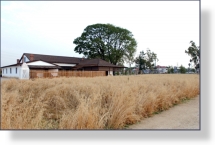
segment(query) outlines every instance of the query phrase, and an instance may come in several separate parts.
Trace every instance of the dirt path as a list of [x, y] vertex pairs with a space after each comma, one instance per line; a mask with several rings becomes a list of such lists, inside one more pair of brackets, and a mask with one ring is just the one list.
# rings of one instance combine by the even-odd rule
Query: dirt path
[[194, 98], [193, 98], [184, 103], [177, 105], [171, 108], [170, 109], [153, 116], [149, 118], [144, 119], [140, 122], [136, 124], [130, 126], [126, 129], [199, 129], [199, 96]]

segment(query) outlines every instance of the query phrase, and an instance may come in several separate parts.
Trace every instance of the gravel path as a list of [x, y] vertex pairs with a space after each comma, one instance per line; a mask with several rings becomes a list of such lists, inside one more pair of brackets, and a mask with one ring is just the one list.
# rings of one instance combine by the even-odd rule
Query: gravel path
[[140, 122], [136, 124], [130, 126], [126, 129], [200, 129], [199, 118], [199, 96], [180, 104], [173, 107], [168, 110], [164, 111], [159, 114], [153, 116], [149, 118], [144, 119]]

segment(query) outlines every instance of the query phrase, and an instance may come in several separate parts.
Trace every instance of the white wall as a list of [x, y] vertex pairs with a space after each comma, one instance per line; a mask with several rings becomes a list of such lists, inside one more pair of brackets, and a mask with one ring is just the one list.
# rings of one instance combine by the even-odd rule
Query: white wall
[[108, 76], [113, 76], [113, 71], [108, 71]]
[[[10, 77], [19, 78], [20, 74], [20, 68], [22, 67], [18, 66], [13, 66], [11, 67], [7, 67], [2, 69], [2, 76], [5, 77]], [[17, 69], [17, 74], [16, 71], [16, 67]], [[7, 72], [6, 74], [6, 70], [7, 68]], [[10, 71], [11, 68], [11, 73]]]
[[167, 68], [157, 68], [158, 72], [160, 73], [164, 73], [168, 72]]
[[167, 68], [163, 68], [163, 73], [167, 73], [168, 71], [168, 69]]
[[30, 74], [29, 76], [30, 73], [30, 70], [27, 64], [25, 63], [23, 63], [20, 69], [20, 72], [19, 79], [29, 79], [30, 78]]
[[37, 61], [33, 62], [27, 63], [27, 65], [34, 65], [47, 66], [55, 66], [55, 65], [42, 61]]

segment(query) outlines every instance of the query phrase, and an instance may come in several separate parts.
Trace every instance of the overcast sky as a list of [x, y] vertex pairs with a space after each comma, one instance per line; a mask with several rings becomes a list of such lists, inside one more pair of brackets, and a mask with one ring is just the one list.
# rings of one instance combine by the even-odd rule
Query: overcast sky
[[23, 53], [30, 53], [65, 56], [80, 57], [84, 56], [74, 52], [75, 45], [73, 44], [73, 40], [81, 35], [84, 29], [89, 25], [100, 23], [109, 23], [119, 27], [125, 28], [132, 32], [138, 44], [136, 55], [137, 56], [141, 50], [146, 51], [147, 48], [156, 53], [159, 60], [156, 65], [167, 66], [180, 66], [181, 64], [188, 67], [190, 57], [184, 52], [190, 45], [189, 41], [193, 40], [199, 47], [199, 1], [116, 1], [102, 1], [104, 2], [92, 1], [89, 2], [85, 1], [30, 1], [26, 2], [22, 1], [14, 2], [16, 1], [5, 2], [7, 1], [1, 1], [1, 66], [8, 65], [16, 63], [16, 59], [19, 59]]

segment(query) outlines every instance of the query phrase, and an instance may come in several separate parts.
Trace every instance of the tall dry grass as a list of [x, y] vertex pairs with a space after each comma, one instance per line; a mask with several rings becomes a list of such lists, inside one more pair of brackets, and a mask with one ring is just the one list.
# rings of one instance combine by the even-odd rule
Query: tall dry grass
[[188, 99], [197, 96], [199, 93], [199, 75], [181, 74], [175, 74], [171, 75], [168, 74], [164, 75], [148, 75], [126, 76], [103, 77], [91, 78], [60, 78], [48, 79], [22, 80], [15, 80], [15, 79], [2, 82], [1, 101], [1, 125], [2, 129], [122, 129], [125, 125], [132, 124], [146, 117], [153, 115], [153, 113], [165, 110], [182, 101], [180, 100]]

